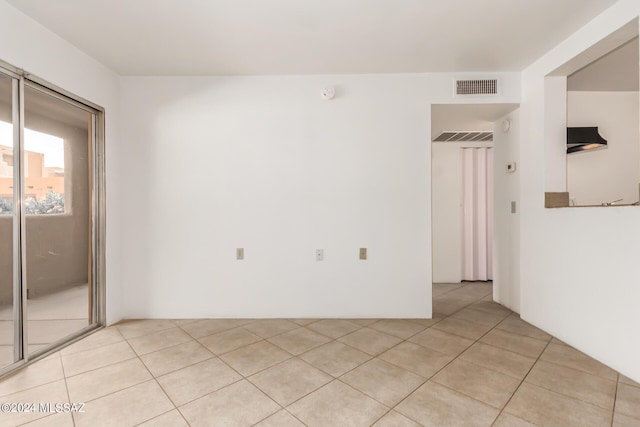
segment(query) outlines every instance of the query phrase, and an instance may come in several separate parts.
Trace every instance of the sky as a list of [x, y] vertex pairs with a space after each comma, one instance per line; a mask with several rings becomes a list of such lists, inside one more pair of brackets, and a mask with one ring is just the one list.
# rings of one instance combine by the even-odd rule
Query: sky
[[[25, 150], [44, 154], [44, 167], [57, 167], [64, 168], [64, 139], [28, 129], [25, 129]], [[0, 145], [8, 147], [13, 147], [13, 134], [12, 125], [6, 122], [0, 121]]]

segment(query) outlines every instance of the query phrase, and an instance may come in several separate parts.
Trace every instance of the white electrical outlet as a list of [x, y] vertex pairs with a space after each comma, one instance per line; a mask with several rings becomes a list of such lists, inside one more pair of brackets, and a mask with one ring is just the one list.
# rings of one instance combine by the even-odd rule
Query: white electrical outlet
[[316, 249], [316, 261], [323, 261], [324, 259], [324, 253], [323, 249]]

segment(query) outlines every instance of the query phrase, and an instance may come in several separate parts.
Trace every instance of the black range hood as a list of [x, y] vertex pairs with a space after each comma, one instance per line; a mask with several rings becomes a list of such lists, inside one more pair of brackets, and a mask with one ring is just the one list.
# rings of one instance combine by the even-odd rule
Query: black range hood
[[575, 153], [590, 150], [604, 149], [607, 148], [607, 141], [598, 133], [598, 127], [567, 127], [567, 154]]

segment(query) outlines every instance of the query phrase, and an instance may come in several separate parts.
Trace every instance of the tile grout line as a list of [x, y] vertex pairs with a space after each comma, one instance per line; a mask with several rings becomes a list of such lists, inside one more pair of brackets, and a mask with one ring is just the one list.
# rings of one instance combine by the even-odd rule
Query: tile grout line
[[[218, 360], [234, 372], [240, 376], [240, 379], [224, 386], [214, 391], [186, 402], [178, 406], [168, 394], [162, 386], [157, 380], [157, 377], [149, 371], [153, 378], [158, 384], [174, 406], [178, 411], [187, 424], [189, 424], [185, 417], [180, 409], [180, 407], [184, 406], [197, 400], [203, 397], [221, 390], [239, 382], [247, 378], [231, 366], [224, 360], [220, 357], [204, 346], [203, 347], [212, 354], [214, 358]], [[212, 359], [210, 358], [190, 365], [185, 367], [186, 368], [190, 367], [195, 365]], [[180, 370], [175, 370], [171, 373], [179, 371]], [[169, 373], [161, 375], [161, 376], [170, 374]], [[144, 362], [141, 359], [141, 361], [144, 366]]]
[[[380, 417], [374, 420], [371, 424], [372, 426], [378, 422], [388, 414], [393, 411], [395, 406], [386, 405], [385, 403], [381, 402], [376, 398], [358, 389], [343, 381], [338, 378], [335, 379], [340, 382], [344, 385], [369, 398], [373, 400], [377, 403], [389, 409], [383, 413]], [[421, 387], [423, 383], [418, 386], [410, 392], [407, 396], [413, 394], [417, 389], [417, 388]]]
[[[609, 409], [607, 409], [590, 402], [584, 400], [580, 398], [568, 395], [563, 393], [538, 384], [532, 383], [527, 382], [527, 384], [531, 386], [551, 393], [571, 401], [580, 403], [601, 411], [612, 411]], [[509, 414], [518, 418], [522, 418], [515, 415], [509, 413]], [[634, 416], [630, 418], [635, 418]]]
[[[338, 379], [343, 376], [377, 357], [369, 354], [361, 350], [340, 341], [338, 339], [356, 332], [365, 328], [368, 328], [386, 335], [393, 336], [368, 327], [371, 325], [377, 323], [377, 320], [368, 325], [361, 325], [355, 322], [351, 322], [357, 324], [359, 328], [348, 333], [335, 338], [330, 337], [319, 332], [316, 332], [330, 339], [330, 341], [319, 345], [297, 355], [290, 353], [285, 349], [281, 349], [293, 355], [292, 357], [255, 373], [251, 374], [251, 376], [258, 374], [266, 370], [284, 363], [294, 358], [331, 377], [330, 381], [299, 397], [290, 403], [285, 407], [283, 407], [256, 384], [251, 381], [248, 377], [242, 377], [278, 404], [284, 410], [306, 426], [304, 422], [290, 412], [287, 408], [306, 397], [320, 389], [327, 386], [335, 381], [338, 381], [347, 386], [353, 389], [351, 386]], [[301, 356], [322, 346], [333, 342], [336, 342], [347, 346], [353, 349], [357, 350], [371, 357], [337, 377], [317, 367], [301, 358]], [[309, 329], [305, 326], [301, 326], [313, 332], [317, 331]], [[362, 394], [366, 394], [354, 388], [354, 390]], [[277, 345], [270, 342], [266, 339], [262, 340], [268, 342], [273, 345]], [[319, 319], [319, 321], [328, 319]], [[313, 322], [308, 325], [310, 325], [317, 322]]]
[[[478, 342], [481, 344], [497, 349], [511, 353], [519, 356], [533, 359], [534, 357], [522, 354], [506, 348], [493, 344], [481, 341], [482, 338], [495, 329], [508, 332], [517, 336], [532, 339], [546, 343], [545, 347], [538, 356], [539, 357], [544, 351], [549, 343], [550, 345], [550, 340], [544, 340], [498, 328], [498, 327], [506, 318], [512, 316], [510, 315], [504, 319], [493, 327], [487, 332], [480, 337], [455, 357], [457, 358]], [[496, 370], [492, 368], [483, 366], [471, 361], [464, 360], [465, 362], [499, 373], [503, 374], [515, 379], [517, 378]], [[456, 337], [463, 338], [469, 340], [472, 338], [462, 336], [451, 332], [441, 330], [436, 328], [436, 330], [447, 333]], [[579, 372], [585, 373], [586, 372], [577, 370]], [[554, 365], [562, 366], [564, 365], [558, 365], [554, 363]], [[537, 359], [533, 364], [537, 363]], [[517, 314], [514, 311], [513, 314]], [[598, 376], [600, 378], [604, 378], [599, 376]]]
[[124, 359], [115, 361], [102, 366], [100, 366], [84, 371], [71, 375], [67, 376], [67, 378], [72, 378], [92, 372], [115, 365], [121, 363], [133, 360], [134, 359], [139, 357], [136, 353], [132, 356]]
[[[303, 326], [311, 331], [319, 334], [324, 336], [328, 338], [332, 341], [336, 341], [338, 339], [363, 329], [369, 326], [364, 326], [359, 324], [355, 322], [350, 321], [350, 324], [351, 323], [358, 326], [358, 328], [345, 334], [339, 336], [334, 338], [334, 337], [328, 335], [316, 330], [307, 327], [314, 323], [318, 322], [314, 322], [308, 325]], [[321, 319], [318, 321], [323, 320], [333, 320], [331, 319]], [[343, 320], [341, 319], [335, 319], [338, 320]], [[378, 322], [374, 322], [372, 323], [376, 323]]]
[[[379, 418], [375, 420], [374, 424], [389, 413], [389, 412], [393, 411], [396, 405], [388, 405], [382, 402], [375, 397], [368, 394], [341, 380], [342, 376], [338, 378], [335, 378], [345, 385], [374, 400], [378, 403], [390, 409], [386, 412]], [[411, 371], [409, 371], [396, 365], [386, 361], [380, 358], [379, 360], [377, 356], [364, 363], [367, 363], [372, 360], [376, 359], [386, 363], [392, 364], [393, 366], [411, 373], [422, 378], [426, 378]], [[421, 383], [409, 392], [405, 398], [412, 394], [425, 383], [428, 379], [426, 381]]]
[[[469, 361], [464, 359], [459, 359], [463, 362], [485, 369], [494, 373], [500, 374], [521, 382], [520, 378], [497, 370], [493, 368], [484, 366], [477, 363], [473, 361]], [[478, 343], [492, 347], [499, 350], [504, 351], [520, 356], [525, 357], [519, 354], [503, 348], [499, 347], [492, 346], [484, 343], [485, 342], [478, 342]], [[457, 356], [456, 355], [456, 359], [468, 350], [473, 344], [466, 349]], [[533, 367], [535, 364], [535, 360], [532, 365]], [[534, 359], [533, 357], [529, 357], [529, 359]]]
[[[62, 380], [60, 379], [56, 379], [22, 389], [6, 394], [0, 396], [0, 398], [4, 398], [15, 394], [25, 392], [42, 386], [49, 385]], [[10, 379], [18, 376], [25, 371], [23, 369], [19, 369], [14, 372], [10, 373], [10, 375], [1, 379], [0, 383]], [[36, 361], [35, 363], [43, 362], [48, 358], [52, 356], [57, 353], [54, 353], [41, 360]], [[27, 365], [24, 369], [28, 368], [30, 366], [34, 366], [33, 365]], [[63, 377], [64, 375], [64, 369], [63, 371]], [[67, 377], [62, 378], [66, 380], [66, 378]], [[62, 365], [62, 359], [61, 362]], [[66, 382], [65, 380], [65, 386]]]
[[[264, 418], [253, 424], [254, 426], [258, 424], [282, 410], [288, 413], [296, 419], [306, 426], [306, 424], [300, 420], [293, 414], [286, 409], [298, 401], [311, 394], [323, 387], [331, 383], [335, 378], [311, 391], [308, 393], [302, 396], [285, 406], [282, 405], [272, 397], [264, 390], [258, 385], [254, 383], [247, 377], [242, 378], [247, 381], [261, 392], [280, 407], [280, 409], [272, 414], [269, 415]], [[276, 366], [292, 359], [288, 359], [273, 366]], [[305, 362], [301, 360], [304, 364]]]
[[[127, 341], [144, 337], [168, 331], [169, 330], [175, 328], [180, 328], [180, 327], [176, 325], [161, 329], [152, 331], [144, 331], [139, 335], [132, 336], [128, 337], [124, 334], [117, 325], [108, 326], [110, 327], [108, 328], [116, 328], [118, 331], [123, 337]], [[183, 330], [183, 332], [184, 332], [188, 334], [187, 332]]]
[[[430, 380], [434, 376], [438, 373], [436, 371], [431, 377], [424, 379], [426, 380], [417, 386], [412, 390], [402, 399], [393, 406], [384, 414], [381, 417], [374, 421], [374, 424], [378, 422], [387, 415], [393, 411], [404, 401]], [[455, 311], [451, 315], [446, 315], [441, 319], [433, 325], [425, 329], [425, 330], [430, 328], [444, 320], [473, 303], [466, 305]], [[404, 414], [398, 411], [397, 412], [403, 416], [419, 424], [420, 423]], [[443, 369], [447, 366], [457, 358], [457, 355], [448, 363], [441, 369]], [[459, 288], [451, 291], [459, 290], [465, 286]], [[391, 365], [398, 366], [390, 362], [386, 362], [393, 364]], [[398, 368], [405, 369], [400, 367]]]
[[[299, 356], [332, 342], [336, 341], [336, 339], [331, 339], [333, 340], [312, 348], [298, 355], [293, 354], [282, 348], [282, 350], [292, 355], [291, 357], [254, 373], [253, 373], [248, 377], [243, 376], [244, 379], [257, 388], [266, 395], [283, 409], [289, 412], [286, 408], [292, 405], [305, 397], [337, 380], [338, 378], [329, 373], [328, 373], [306, 361], [300, 358]], [[260, 388], [260, 387], [248, 378], [253, 376], [289, 361], [293, 359], [296, 359], [327, 375], [331, 377], [331, 380], [289, 403], [286, 407], [281, 405], [265, 391]], [[265, 339], [264, 341], [266, 341], [273, 345], [276, 344], [271, 343]], [[298, 419], [295, 415], [291, 414], [294, 418]], [[352, 369], [355, 369], [363, 364], [361, 364]], [[372, 360], [370, 358], [366, 361]]]
[[[551, 364], [557, 367], [563, 368], [575, 372], [595, 377], [601, 379], [611, 381], [617, 383], [617, 379], [612, 379], [595, 373], [590, 372], [570, 366], [564, 365], [556, 361], [545, 359], [541, 359], [543, 362]], [[618, 372], [596, 360], [592, 359], [593, 360], [612, 370], [616, 373], [616, 378], [619, 374]], [[580, 351], [570, 346], [564, 346], [570, 348], [579, 352]], [[551, 341], [549, 344], [553, 344]]]
[[[528, 335], [521, 333], [516, 332], [505, 329], [498, 327], [509, 317], [513, 317], [510, 315], [502, 321], [496, 325], [493, 329], [496, 329], [500, 331], [505, 332], [522, 337], [527, 338], [541, 342], [546, 343], [550, 342], [550, 340], [548, 339], [544, 339], [538, 338]], [[525, 321], [519, 318], [520, 321], [525, 322], [527, 321]], [[535, 328], [533, 325], [530, 326]], [[518, 314], [516, 313], [514, 312], [514, 314]]]
[[[191, 400], [180, 405], [175, 407], [182, 414], [179, 407], [182, 407], [206, 396], [224, 389], [228, 387], [238, 383], [244, 380], [248, 382], [255, 387], [264, 394], [271, 400], [283, 409], [286, 409], [256, 385], [248, 379], [249, 378], [241, 373], [219, 356], [207, 349], [209, 351], [221, 362], [230, 369], [240, 376], [240, 379], [224, 386], [218, 389], [204, 395]], [[275, 366], [279, 365], [296, 357], [297, 356], [290, 354], [292, 353], [287, 352], [292, 356], [273, 365], [255, 372], [248, 376], [252, 376], [262, 372]], [[221, 355], [227, 354], [240, 349], [248, 347], [248, 346], [262, 342], [268, 343], [272, 345], [276, 345], [267, 341], [267, 339], [263, 338], [260, 340], [255, 342], [238, 348], [230, 351]], [[270, 416], [274, 414], [268, 415]]]
[[[219, 354], [217, 354], [210, 349], [200, 341], [200, 339], [194, 339], [198, 342], [217, 357], [220, 358], [223, 356], [233, 352], [247, 347], [261, 342], [266, 341], [267, 340], [255, 334], [251, 334], [253, 335], [259, 338], [259, 339], [251, 343], [243, 344], [238, 347], [224, 352]], [[204, 338], [206, 338], [217, 334], [212, 334], [202, 338]], [[241, 327], [238, 327], [250, 333], [251, 332]], [[230, 330], [219, 332], [222, 333], [229, 332]]]
[[[470, 348], [481, 341], [482, 344], [486, 344], [480, 340], [492, 331], [505, 320], [510, 317], [512, 313], [516, 313], [511, 310], [510, 309], [511, 313], [506, 316], [499, 322], [479, 337], [470, 345], [456, 356], [447, 364], [437, 371], [422, 384], [418, 388], [422, 387], [426, 383], [433, 380], [433, 378], [437, 375], [457, 359], [464, 360], [459, 358], [460, 356], [466, 352]], [[471, 305], [475, 304], [480, 301], [483, 301], [489, 294], [486, 295], [460, 308], [459, 310], [455, 311], [448, 316], [442, 320], [452, 317], [459, 312], [465, 309]], [[434, 381], [435, 383], [448, 389], [461, 394], [481, 403], [490, 407], [492, 406], [473, 397], [461, 392], [462, 391], [455, 390]], [[500, 411], [494, 420], [493, 425], [499, 417], [504, 409], [511, 399], [519, 387], [518, 387], [512, 394], [509, 400]], [[417, 390], [417, 388], [395, 405], [392, 409], [393, 410]], [[507, 350], [496, 346], [492, 346], [492, 347], [511, 352], [510, 350]], [[499, 372], [492, 369], [486, 368], [494, 372]], [[471, 363], [477, 366], [481, 366], [471, 362], [466, 363]], [[461, 337], [461, 336], [455, 334], [451, 334], [453, 335]], [[540, 355], [544, 352], [544, 348], [540, 354]], [[467, 322], [472, 323], [468, 319]], [[535, 366], [536, 361], [532, 366]], [[462, 337], [468, 339], [468, 337]], [[519, 353], [512, 352], [513, 353], [517, 354]], [[400, 413], [405, 416], [407, 415]], [[442, 332], [447, 332], [446, 330]], [[457, 290], [462, 288], [458, 288]], [[514, 377], [508, 376], [512, 378]], [[406, 417], [410, 419], [412, 418]]]
[[[322, 369], [302, 359], [301, 360], [309, 364], [315, 368], [333, 377], [333, 379], [337, 379], [341, 377], [367, 363], [377, 357], [376, 355], [372, 355], [364, 351], [345, 343], [338, 341], [338, 338], [337, 338], [326, 344], [332, 343], [333, 342], [344, 345], [354, 350], [356, 350], [368, 356], [368, 359], [367, 359], [361, 363], [337, 376], [325, 371]], [[303, 355], [307, 353], [307, 352], [300, 354]], [[313, 350], [312, 348], [309, 352]], [[345, 336], [350, 334], [346, 334]], [[341, 338], [343, 337], [338, 337]]]
[[[173, 403], [175, 407], [181, 414], [182, 416], [182, 411], [179, 409], [196, 401], [214, 393], [216, 393], [220, 391], [238, 383], [241, 382], [246, 379], [245, 377], [241, 377], [241, 378], [215, 390], [206, 394], [185, 402], [179, 405], [179, 406], [174, 403], [173, 400], [170, 399], [172, 403]], [[274, 399], [269, 398], [272, 400]]]
[[[155, 419], [165, 415], [175, 410], [177, 410], [178, 409], [174, 407], [174, 408], [159, 414], [150, 418], [139, 423], [134, 424], [133, 427], [136, 427], [148, 422], [151, 421], [155, 420]], [[178, 410], [178, 412], [182, 417], [182, 415]], [[187, 421], [187, 425], [189, 425], [189, 424]]]
[[[269, 418], [273, 416], [279, 412], [283, 411], [291, 416], [303, 425], [303, 426], [307, 427], [309, 426], [293, 414], [288, 410], [287, 409], [288, 405], [287, 407], [283, 407], [276, 402], [275, 403], [277, 404], [282, 408], [255, 423], [251, 424], [252, 427], [256, 426], [264, 421]], [[269, 397], [272, 401], [273, 399]]]
[[[68, 386], [66, 381], [66, 377], [64, 372], [64, 368], [60, 354], [58, 353], [59, 357], [62, 371], [63, 375], [63, 379], [65, 383], [65, 389], [67, 396], [67, 398], [71, 404], [68, 388]], [[56, 413], [51, 413], [53, 414], [46, 415], [42, 417], [19, 424], [19, 426], [24, 426], [30, 423], [34, 422], [57, 415]], [[16, 392], [18, 393], [36, 388], [42, 386], [50, 384], [61, 380], [56, 380], [50, 382]], [[71, 413], [72, 422], [74, 427], [75, 427], [75, 419]], [[15, 394], [14, 392], [10, 394]], [[7, 396], [9, 395], [4, 395]], [[49, 402], [52, 403], [54, 402]]]
[[[88, 402], [92, 402], [132, 388], [148, 382], [153, 381], [158, 385], [171, 404], [173, 405], [173, 409], [177, 409], [176, 405], [163, 388], [158, 382], [155, 376], [151, 372], [139, 355], [132, 349], [134, 356], [130, 358], [116, 362], [68, 377], [70, 378], [90, 372], [96, 371], [100, 369], [112, 366], [116, 364], [131, 361], [137, 358], [144, 368], [149, 374], [151, 378], [119, 389], [87, 401]], [[141, 422], [143, 423], [165, 413], [162, 413]], [[131, 347], [125, 337], [125, 342]], [[65, 374], [65, 385], [67, 378]]]
[[[60, 363], [62, 371], [65, 384], [65, 388], [67, 393], [67, 397], [70, 403], [73, 403], [70, 398], [69, 389], [67, 381], [67, 378], [62, 358], [62, 354], [58, 351]], [[76, 425], [75, 417], [73, 413], [71, 415], [73, 426], [75, 427]]]
[[[158, 375], [152, 374], [155, 377], [160, 377], [174, 373], [178, 371], [195, 365], [217, 357], [214, 353], [205, 346], [200, 343], [196, 340], [192, 340], [201, 346], [205, 350], [211, 354], [211, 356], [204, 359], [193, 362], [173, 370], [169, 371], [163, 373]], [[183, 342], [185, 343], [178, 344], [174, 346], [165, 348], [163, 349], [142, 355], [136, 355], [146, 367], [146, 364], [142, 358], [149, 355], [183, 345], [190, 344], [192, 342]]]
[[523, 378], [518, 386], [511, 395], [505, 404], [492, 424], [493, 427], [496, 422], [500, 417], [514, 397], [518, 391], [524, 383], [527, 377], [536, 365], [552, 341], [550, 339], [545, 347], [530, 368]]
[[619, 385], [620, 381], [620, 375], [618, 372], [617, 376], [616, 385], [614, 396], [614, 402], [612, 410], [611, 422], [611, 426], [613, 427], [613, 425], [615, 417], [615, 412], [617, 400], [618, 390]]
[[[434, 373], [423, 382], [415, 388], [402, 399], [393, 406], [384, 414], [374, 422], [374, 424], [379, 421], [392, 411], [396, 410], [397, 407], [419, 389], [435, 377], [439, 373], [460, 357], [461, 354], [476, 343], [483, 337], [490, 332], [493, 328], [483, 334], [477, 339], [466, 349], [462, 352], [455, 356], [446, 364]], [[484, 296], [466, 305], [455, 311], [448, 316], [444, 317], [441, 321], [447, 319], [468, 306], [477, 302], [483, 300]], [[396, 411], [407, 418], [419, 424], [419, 422], [406, 415], [399, 411]], [[388, 362], [396, 366], [394, 363]], [[405, 368], [399, 367], [403, 370]], [[431, 349], [435, 352], [436, 350]], [[451, 356], [450, 354], [446, 356]], [[425, 329], [429, 329], [430, 327]]]
[[[251, 376], [260, 373], [274, 366], [276, 366], [289, 360], [296, 356], [285, 350], [278, 347], [278, 349], [287, 353], [291, 357], [289, 357], [274, 364], [265, 368], [260, 369], [257, 371], [248, 375]], [[249, 347], [249, 346], [261, 343], [266, 343], [274, 346], [276, 345], [271, 343], [265, 339], [255, 342], [223, 354], [222, 356], [226, 355], [235, 351]], [[233, 366], [221, 357], [217, 357], [225, 364], [244, 379], [249, 378], [246, 376], [233, 367]]]
[[282, 409], [287, 413], [289, 414], [301, 423], [303, 426], [308, 427], [308, 424], [304, 422], [294, 414], [290, 412], [287, 408]]
[[[32, 390], [39, 387], [52, 384], [56, 382], [61, 381], [61, 379], [57, 379], [33, 386], [20, 390], [0, 396], [0, 398], [5, 398], [12, 395]], [[10, 378], [12, 377], [7, 377]]]
[[[68, 345], [66, 345], [59, 350], [60, 356], [69, 356], [97, 349], [111, 345], [117, 344], [121, 342], [126, 341], [126, 339], [118, 329], [110, 326], [103, 326], [93, 331], [87, 336], [74, 341]], [[69, 350], [86, 339], [89, 339], [98, 335], [99, 333], [107, 331], [107, 330], [116, 332], [121, 339], [121, 340], [104, 344], [97, 345], [94, 347], [90, 347], [83, 349], [77, 351], [69, 352]]]
[[[173, 405], [173, 409], [167, 411], [157, 415], [154, 417], [143, 421], [137, 424], [138, 425], [145, 423], [159, 417], [172, 411], [176, 410], [180, 416], [184, 421], [188, 425], [190, 425], [176, 404], [171, 398], [160, 382], [159, 382], [157, 377], [153, 374], [149, 368], [144, 362], [141, 356], [136, 353], [136, 351], [131, 348], [136, 355], [136, 356], [140, 361], [147, 371], [151, 377], [162, 391], [169, 401]], [[195, 341], [202, 346], [202, 344], [190, 335], [176, 324], [176, 327], [180, 329], [188, 335]], [[186, 367], [192, 366], [198, 363], [203, 362], [203, 360], [192, 364]], [[147, 354], [151, 354], [165, 349], [161, 349]], [[162, 332], [166, 331], [172, 328], [168, 328], [163, 330], [159, 332]], [[130, 347], [129, 341], [126, 337], [125, 340]], [[171, 373], [177, 371], [166, 372], [167, 375]], [[139, 383], [135, 385], [144, 384], [146, 381], [141, 382], [143, 383]], [[209, 349], [205, 347], [206, 350], [213, 354]], [[122, 336], [122, 332], [118, 331], [119, 332]], [[213, 357], [216, 357], [214, 353]], [[132, 338], [137, 338], [136, 336]], [[166, 348], [171, 348], [170, 346]], [[208, 358], [204, 360], [209, 360]], [[179, 345], [181, 344], [177, 344], [176, 346]], [[171, 322], [174, 323], [176, 322]], [[144, 335], [139, 335], [142, 336]], [[184, 344], [186, 343], [181, 343]]]
[[[134, 346], [130, 341], [136, 339], [143, 337], [138, 337], [126, 340], [129, 345], [137, 356], [140, 357], [144, 356], [169, 349], [180, 345], [185, 344], [191, 341], [198, 341], [186, 332], [182, 331], [188, 338], [188, 340], [170, 344], [165, 347], [161, 347], [156, 349], [152, 351], [148, 351], [141, 354]], [[171, 328], [158, 333], [164, 333], [169, 331], [175, 328]], [[148, 336], [155, 335], [156, 334], [152, 334]], [[175, 329], [179, 329], [177, 326]]]
[[[84, 371], [71, 375], [67, 376], [67, 378], [71, 378], [91, 372], [97, 371], [97, 370], [109, 367], [114, 365], [132, 360], [139, 357], [135, 352], [132, 348], [133, 355], [124, 359], [115, 361], [102, 366], [100, 366]], [[95, 350], [97, 349], [92, 349]], [[77, 354], [79, 353], [74, 353]]]
[[[432, 324], [413, 334], [404, 339], [390, 334], [387, 334], [403, 340], [403, 342], [406, 341], [413, 343], [408, 339], [412, 338], [428, 329], [430, 329], [459, 312], [472, 305], [478, 302], [478, 301], [482, 301], [484, 297], [473, 301], [448, 315], [446, 315]], [[442, 329], [434, 328], [437, 330], [454, 335], [461, 338], [470, 339], [470, 338], [461, 336], [453, 333], [441, 330]], [[469, 285], [466, 285], [451, 291], [450, 292], [456, 291], [465, 287]], [[402, 343], [399, 343], [389, 349], [391, 349]], [[467, 320], [460, 319], [470, 323], [473, 323]], [[433, 349], [429, 349], [436, 351], [438, 350]], [[433, 311], [432, 313], [432, 319], [433, 317]], [[377, 332], [382, 332], [381, 330]], [[421, 346], [427, 348], [429, 347]], [[443, 352], [437, 351], [441, 353]]]
[[[374, 355], [341, 341], [338, 341], [338, 339], [358, 331], [351, 332], [335, 339], [333, 341], [347, 346], [369, 356], [369, 358], [352, 368], [344, 372], [340, 376], [336, 377], [331, 374], [327, 373], [343, 384], [357, 391], [358, 392], [367, 396], [386, 407], [387, 405], [377, 400], [376, 398], [365, 393], [344, 382], [341, 378], [353, 371], [370, 362], [375, 359], [388, 363], [396, 367], [407, 371], [419, 376], [419, 375], [407, 370], [392, 363], [379, 358], [379, 356], [388, 351], [407, 341], [407, 339], [412, 337], [420, 333], [429, 328], [430, 327], [426, 327], [412, 335], [406, 339], [405, 339], [368, 327], [378, 322], [374, 322], [367, 326], [363, 326], [361, 329], [367, 328], [377, 332], [394, 338], [401, 339], [400, 342]], [[332, 381], [324, 385], [328, 385]]]
[[254, 387], [268, 399], [276, 404], [279, 408], [274, 412], [257, 421], [257, 422], [251, 425], [255, 425], [261, 422], [274, 415], [280, 411], [285, 409], [285, 407], [283, 406], [277, 401], [272, 397], [270, 396], [263, 390], [257, 385], [250, 381], [247, 377], [243, 377], [243, 380], [247, 382], [252, 386]]
[[[174, 408], [164, 413], [169, 412], [172, 410], [178, 410], [178, 412], [188, 425], [189, 424], [182, 413], [163, 387], [159, 382], [154, 374], [150, 370], [143, 361], [139, 355], [138, 358], [140, 362], [151, 376], [153, 380]], [[142, 421], [140, 424], [151, 420], [159, 416], [165, 414], [163, 413], [155, 416]], [[145, 383], [146, 381], [136, 384], [136, 386]]]
[[143, 381], [136, 384], [130, 385], [117, 390], [113, 391], [101, 396], [92, 399], [85, 402], [86, 403], [91, 402], [95, 402], [95, 401], [103, 398], [109, 396], [111, 396], [121, 391], [127, 390], [135, 387], [141, 384], [147, 383], [153, 381], [154, 379], [155, 378], [150, 378], [148, 379]]
[[[240, 376], [240, 379], [211, 392], [184, 403], [180, 406], [176, 406], [174, 402], [169, 398], [184, 419], [184, 416], [180, 410], [180, 407], [182, 407], [193, 402], [211, 394], [215, 393], [229, 387], [242, 381], [246, 381], [247, 382], [256, 388], [262, 393], [270, 400], [280, 407], [281, 409], [269, 415], [263, 419], [258, 421], [258, 423], [262, 422], [263, 420], [268, 418], [281, 410], [285, 410], [288, 414], [289, 412], [282, 405], [270, 396], [263, 390], [257, 385], [252, 382], [249, 377], [244, 375], [238, 371], [232, 366], [223, 359], [220, 356], [227, 354], [245, 347], [262, 342], [265, 342], [269, 344], [273, 345], [277, 347], [278, 346], [268, 341], [268, 339], [260, 337], [261, 340], [242, 346], [238, 348], [222, 354], [219, 356], [207, 348], [207, 350], [211, 352], [214, 356], [230, 369], [232, 370]], [[255, 372], [248, 376], [252, 376], [260, 373], [266, 371], [266, 370], [284, 363], [294, 358], [299, 358], [296, 356], [289, 352], [284, 349], [281, 349], [292, 356], [288, 358], [273, 365], [263, 369]], [[290, 332], [290, 331], [299, 329], [300, 328], [295, 328], [288, 331], [282, 332], [285, 333]], [[232, 328], [232, 329], [241, 328], [245, 329], [242, 324], [242, 326]], [[222, 333], [231, 330], [230, 329], [223, 331], [218, 332]], [[298, 419], [292, 413], [291, 415]], [[318, 389], [324, 386], [325, 385], [318, 387]], [[308, 363], [300, 359], [304, 363]], [[247, 330], [249, 332], [253, 334], [251, 331]], [[317, 389], [314, 389], [311, 393]], [[318, 368], [313, 367], [317, 370]], [[215, 335], [215, 333], [210, 335]], [[314, 350], [310, 349], [309, 351]], [[194, 340], [198, 340], [194, 338]], [[205, 348], [207, 347], [203, 345]], [[299, 326], [302, 327], [304, 326]], [[313, 347], [316, 348], [318, 347]], [[194, 365], [189, 365], [192, 366]], [[176, 372], [178, 371], [173, 371]]]
[[[303, 326], [294, 323], [296, 327], [283, 332], [280, 332], [272, 336], [266, 338], [259, 335], [246, 328], [246, 326], [257, 322], [249, 322], [242, 324], [238, 324], [229, 328], [221, 329], [206, 335], [200, 337], [196, 337], [186, 330], [179, 325], [177, 327], [187, 334], [192, 338], [199, 341], [199, 340], [216, 335], [234, 330], [235, 329], [242, 329], [264, 340], [276, 336], [298, 329]], [[198, 319], [201, 320], [227, 320], [223, 319], [211, 318], [213, 319]], [[276, 319], [279, 320], [287, 320], [285, 319]]]

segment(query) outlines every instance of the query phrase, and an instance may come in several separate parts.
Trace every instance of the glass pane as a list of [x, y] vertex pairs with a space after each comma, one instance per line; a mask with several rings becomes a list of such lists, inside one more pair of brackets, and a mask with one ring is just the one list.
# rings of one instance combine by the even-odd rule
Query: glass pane
[[89, 325], [90, 255], [90, 209], [89, 174], [91, 114], [66, 102], [29, 87], [25, 87], [25, 127], [24, 138], [26, 261], [28, 339], [28, 353], [35, 352]]
[[14, 195], [13, 168], [13, 156], [12, 95], [12, 78], [0, 74], [0, 368], [10, 364], [14, 362], [14, 321], [13, 298], [13, 247], [14, 241], [13, 237], [14, 219], [13, 211]]

